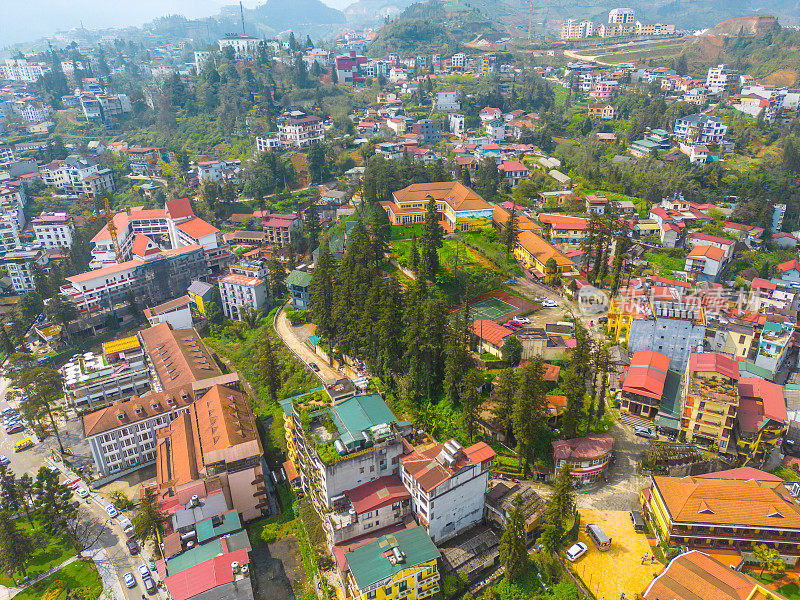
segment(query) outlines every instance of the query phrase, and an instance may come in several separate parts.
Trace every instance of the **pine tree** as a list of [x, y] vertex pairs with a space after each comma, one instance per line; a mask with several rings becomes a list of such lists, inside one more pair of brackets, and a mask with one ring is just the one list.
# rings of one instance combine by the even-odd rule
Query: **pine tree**
[[0, 343], [7, 357], [13, 355], [16, 349], [14, 344], [7, 332], [4, 326], [0, 326]]
[[526, 541], [525, 518], [523, 511], [524, 500], [520, 494], [514, 498], [514, 506], [506, 520], [506, 525], [500, 540], [499, 547], [500, 561], [505, 570], [505, 577], [508, 582], [513, 582], [518, 576], [524, 572], [527, 565], [528, 558]]
[[537, 441], [544, 438], [544, 431], [547, 417], [546, 398], [546, 389], [543, 379], [544, 369], [541, 357], [537, 357], [521, 371], [513, 415], [513, 430], [521, 460], [526, 461], [532, 460]]
[[258, 346], [256, 358], [258, 365], [258, 372], [262, 382], [267, 388], [270, 398], [276, 403], [278, 399], [278, 391], [280, 387], [280, 374], [271, 340], [270, 341], [269, 329], [265, 327]]
[[378, 335], [380, 373], [385, 378], [394, 372], [399, 371], [403, 353], [402, 341], [403, 337], [403, 300], [400, 285], [396, 277], [390, 276], [383, 281], [383, 288], [381, 310], [377, 325]]
[[562, 374], [561, 387], [564, 391], [567, 401], [567, 406], [563, 417], [562, 426], [562, 434], [566, 439], [575, 438], [578, 434], [578, 429], [583, 409], [585, 394], [585, 382], [580, 377], [571, 365], [569, 368], [562, 370]]
[[319, 243], [319, 235], [320, 227], [318, 210], [314, 201], [313, 200], [306, 210], [306, 219], [305, 226], [309, 242], [309, 250], [312, 251], [318, 247]]
[[511, 256], [520, 233], [517, 213], [516, 208], [516, 204], [514, 203], [509, 214], [509, 216], [500, 235], [500, 241], [505, 245], [507, 258]]
[[333, 313], [335, 293], [334, 287], [335, 269], [334, 261], [327, 244], [323, 248], [313, 272], [310, 288], [310, 300], [313, 319], [317, 326], [320, 335], [330, 337], [334, 331]]
[[381, 261], [385, 255], [390, 241], [391, 233], [391, 224], [389, 220], [388, 215], [380, 204], [375, 204], [372, 208], [369, 217], [369, 230], [373, 245], [373, 251], [376, 261]]
[[32, 541], [24, 531], [18, 528], [15, 521], [3, 510], [0, 514], [0, 571], [12, 578], [18, 571], [24, 579], [28, 577], [25, 566], [34, 549]]
[[439, 263], [438, 250], [443, 244], [443, 239], [441, 227], [438, 222], [439, 221], [437, 204], [435, 199], [432, 196], [428, 202], [425, 216], [422, 240], [422, 246], [420, 266], [420, 273], [423, 278], [430, 280], [434, 280], [439, 270]]
[[467, 438], [470, 442], [474, 440], [477, 430], [479, 412], [482, 402], [482, 398], [478, 389], [483, 383], [480, 373], [475, 369], [471, 369], [464, 378], [463, 383], [463, 388], [461, 392], [461, 402], [463, 411], [464, 427], [465, 433]]
[[501, 371], [498, 376], [498, 381], [495, 388], [496, 396], [496, 400], [493, 415], [502, 431], [504, 432], [506, 439], [510, 439], [512, 433], [513, 415], [514, 405], [518, 382], [515, 370], [510, 367]]
[[576, 509], [574, 485], [569, 464], [565, 463], [558, 471], [553, 487], [552, 495], [547, 499], [544, 517], [544, 521], [550, 526], [554, 527], [558, 535], [558, 540], [563, 537], [566, 519], [570, 516], [574, 514]]
[[335, 63], [331, 67], [330, 73], [331, 81], [334, 85], [338, 84], [338, 74]]

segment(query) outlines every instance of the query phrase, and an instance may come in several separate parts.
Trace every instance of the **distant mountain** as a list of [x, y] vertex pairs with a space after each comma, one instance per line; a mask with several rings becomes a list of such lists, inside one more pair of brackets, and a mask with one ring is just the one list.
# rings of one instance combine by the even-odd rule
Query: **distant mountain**
[[261, 25], [277, 31], [281, 31], [286, 29], [301, 30], [305, 27], [312, 27], [320, 25], [337, 25], [346, 23], [346, 18], [343, 12], [328, 6], [319, 0], [267, 0], [263, 5], [245, 12], [245, 18], [251, 18]]
[[386, 17], [393, 18], [417, 0], [359, 0], [346, 7], [343, 11], [349, 23], [356, 25], [375, 25], [383, 22]]

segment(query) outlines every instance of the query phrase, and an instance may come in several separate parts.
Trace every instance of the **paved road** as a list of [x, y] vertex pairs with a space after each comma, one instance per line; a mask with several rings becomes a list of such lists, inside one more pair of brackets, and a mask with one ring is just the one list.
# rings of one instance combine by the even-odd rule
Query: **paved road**
[[[140, 600], [144, 589], [137, 571], [138, 567], [144, 560], [141, 555], [132, 556], [128, 553], [125, 543], [127, 539], [116, 519], [110, 519], [105, 511], [106, 501], [99, 494], [91, 493], [88, 501], [80, 501], [79, 510], [95, 523], [106, 525], [103, 535], [92, 550], [98, 551], [104, 548], [108, 556], [100, 555], [105, 562], [116, 574], [112, 577], [107, 569], [104, 575], [107, 597], [119, 600]], [[27, 430], [16, 434], [9, 435], [0, 430], [0, 454], [7, 456], [10, 461], [9, 467], [18, 476], [27, 473], [35, 477], [40, 467], [52, 464], [48, 457], [57, 447], [57, 441], [51, 436], [31, 448], [17, 453], [13, 451], [14, 444], [25, 437], [33, 435]], [[74, 429], [80, 429], [80, 424], [75, 418], [59, 429], [66, 444], [71, 440], [77, 443], [83, 435]], [[16, 406], [16, 402], [9, 403], [6, 398], [6, 393], [10, 385], [10, 380], [0, 377], [0, 410], [10, 405]], [[128, 591], [121, 582], [121, 576], [126, 572], [132, 572], [136, 577], [137, 585]], [[63, 465], [58, 464], [62, 474], [62, 482], [75, 477], [74, 473], [67, 471]], [[116, 589], [109, 589], [109, 582], [113, 583], [114, 578], [117, 582]], [[109, 590], [113, 595], [108, 596]]]
[[307, 364], [315, 363], [319, 366], [320, 370], [317, 375], [323, 382], [330, 379], [337, 380], [343, 377], [340, 372], [324, 363], [323, 359], [310, 350], [306, 345], [295, 333], [283, 309], [282, 308], [276, 317], [275, 326], [276, 331], [283, 341], [301, 360]]

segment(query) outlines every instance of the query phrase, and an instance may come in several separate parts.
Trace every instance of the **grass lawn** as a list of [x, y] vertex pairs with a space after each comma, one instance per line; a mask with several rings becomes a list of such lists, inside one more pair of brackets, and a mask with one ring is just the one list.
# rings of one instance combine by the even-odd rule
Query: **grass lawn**
[[248, 524], [247, 529], [251, 544], [255, 547], [282, 538], [296, 535], [298, 524], [296, 520], [297, 514], [296, 499], [284, 483], [277, 487], [282, 511], [280, 515], [259, 519]]
[[790, 482], [800, 482], [800, 475], [795, 471], [791, 468], [783, 466], [779, 466], [772, 470], [771, 473], [779, 477], [785, 481]]
[[391, 227], [391, 234], [390, 239], [391, 241], [402, 240], [410, 240], [415, 232], [419, 244], [420, 243], [424, 228], [424, 224], [415, 224], [413, 225], [395, 225]]
[[[60, 564], [76, 554], [74, 548], [59, 537], [48, 537], [42, 532], [42, 539], [45, 544], [42, 548], [38, 548], [32, 553], [30, 561], [26, 566], [26, 570], [29, 577], [34, 578]], [[41, 524], [33, 520], [38, 530], [34, 530], [25, 518], [19, 518], [17, 522], [18, 527], [29, 535], [38, 536], [41, 531]], [[9, 587], [14, 585], [14, 581], [6, 575], [1, 575], [0, 580], [0, 585]]]
[[643, 256], [647, 261], [658, 267], [660, 271], [679, 271], [684, 269], [685, 265], [685, 257], [673, 257], [663, 253], [647, 253]]
[[777, 589], [777, 592], [783, 595], [790, 600], [800, 600], [800, 586], [795, 583], [790, 583]]
[[[63, 586], [69, 589], [73, 597], [97, 598], [103, 591], [102, 581], [92, 560], [78, 560], [68, 565], [15, 596], [19, 600], [38, 600], [46, 595], [47, 590], [57, 582], [63, 582]], [[67, 598], [66, 589], [59, 594], [47, 595], [54, 600], [61, 600]]]
[[560, 84], [551, 84], [554, 92], [554, 98], [556, 106], [565, 106], [568, 95], [568, 89]]

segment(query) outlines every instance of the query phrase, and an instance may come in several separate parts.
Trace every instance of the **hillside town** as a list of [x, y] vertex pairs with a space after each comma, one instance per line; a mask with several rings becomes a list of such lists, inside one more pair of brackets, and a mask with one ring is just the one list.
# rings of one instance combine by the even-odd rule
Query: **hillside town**
[[766, 33], [729, 23], [722, 52], [703, 63], [690, 50], [696, 36], [631, 8], [605, 7], [600, 17], [560, 19], [549, 36], [533, 42], [533, 2], [518, 39], [412, 45], [397, 29], [464, 13], [435, 1], [412, 4], [379, 26], [344, 30], [318, 41], [300, 31], [261, 37], [238, 5], [242, 33], [129, 37], [129, 31], [3, 53], [0, 68], [0, 316], [0, 596], [24, 600], [81, 598], [399, 600], [800, 599], [800, 81], [760, 70], [755, 63], [799, 33], [774, 23]]

